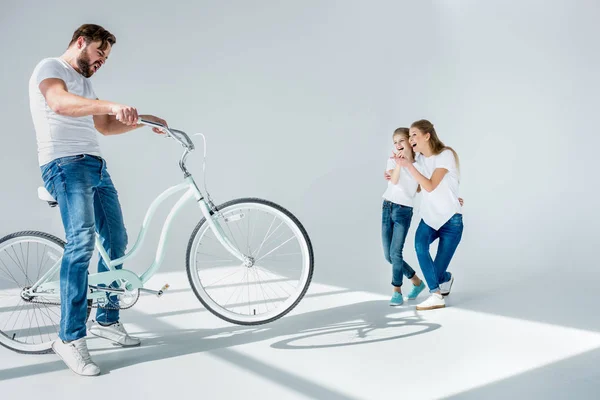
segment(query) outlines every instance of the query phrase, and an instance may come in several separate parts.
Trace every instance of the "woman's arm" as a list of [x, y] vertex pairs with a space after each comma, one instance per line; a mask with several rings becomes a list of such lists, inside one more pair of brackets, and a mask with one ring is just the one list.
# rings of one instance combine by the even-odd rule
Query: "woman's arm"
[[406, 167], [413, 177], [424, 191], [430, 192], [436, 189], [448, 171], [447, 169], [443, 168], [436, 168], [433, 173], [431, 179], [429, 179], [424, 176], [418, 171], [413, 163], [406, 159], [402, 159], [398, 162], [404, 167]]

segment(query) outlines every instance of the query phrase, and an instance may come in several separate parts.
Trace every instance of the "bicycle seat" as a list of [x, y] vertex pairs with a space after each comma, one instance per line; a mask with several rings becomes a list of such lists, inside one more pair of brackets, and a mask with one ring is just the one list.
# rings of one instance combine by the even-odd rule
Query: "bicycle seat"
[[48, 203], [50, 207], [54, 207], [58, 205], [58, 204], [52, 195], [48, 192], [46, 188], [42, 186], [43, 187], [38, 187], [38, 197], [42, 200], [48, 202]]

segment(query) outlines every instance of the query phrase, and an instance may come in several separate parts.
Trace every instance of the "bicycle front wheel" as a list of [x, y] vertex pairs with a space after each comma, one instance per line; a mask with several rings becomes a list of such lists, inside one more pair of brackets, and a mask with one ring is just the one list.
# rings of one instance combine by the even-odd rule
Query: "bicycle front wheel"
[[285, 315], [295, 307], [306, 293], [312, 277], [314, 260], [312, 247], [308, 234], [295, 216], [282, 207], [269, 201], [253, 198], [244, 198], [227, 202], [218, 207], [219, 212], [213, 215], [213, 219], [230, 241], [248, 260], [244, 263], [236, 258], [223, 247], [204, 217], [198, 224], [192, 234], [188, 245], [186, 261], [189, 281], [197, 297], [207, 309], [215, 315], [229, 322], [242, 325], [257, 325], [271, 322]]

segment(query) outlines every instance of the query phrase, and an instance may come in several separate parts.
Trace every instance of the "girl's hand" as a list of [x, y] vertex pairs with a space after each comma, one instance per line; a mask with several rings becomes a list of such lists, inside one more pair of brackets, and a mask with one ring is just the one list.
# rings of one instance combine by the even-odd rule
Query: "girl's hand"
[[463, 206], [464, 202], [465, 201], [461, 198], [458, 198], [460, 205]]
[[412, 162], [405, 158], [404, 157], [403, 155], [399, 155], [395, 157], [395, 159], [396, 163], [401, 166], [407, 168], [411, 166], [412, 164]]
[[385, 180], [389, 181], [391, 179], [391, 175], [387, 172], [389, 171], [384, 171], [384, 176]]

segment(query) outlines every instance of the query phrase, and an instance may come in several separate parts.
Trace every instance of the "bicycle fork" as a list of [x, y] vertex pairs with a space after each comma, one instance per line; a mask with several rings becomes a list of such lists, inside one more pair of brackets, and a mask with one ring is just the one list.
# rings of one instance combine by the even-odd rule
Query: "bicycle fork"
[[210, 211], [206, 202], [201, 198], [198, 203], [202, 212], [206, 219], [211, 229], [219, 241], [225, 248], [227, 251], [243, 263], [245, 266], [250, 267], [255, 263], [251, 256], [247, 256], [240, 252], [231, 242], [223, 230], [217, 219], [212, 217], [215, 215], [221, 215], [216, 211], [212, 216]]

